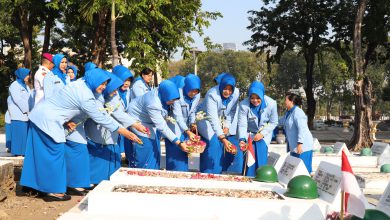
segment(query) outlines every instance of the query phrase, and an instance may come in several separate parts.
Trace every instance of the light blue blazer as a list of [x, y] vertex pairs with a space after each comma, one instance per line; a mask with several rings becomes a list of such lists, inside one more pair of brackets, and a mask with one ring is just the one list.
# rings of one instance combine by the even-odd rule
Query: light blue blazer
[[[119, 94], [116, 94], [116, 95], [112, 97], [106, 98], [105, 103], [106, 107], [108, 105], [113, 107], [115, 109], [114, 110], [111, 115], [111, 117], [112, 117], [124, 127], [126, 128], [133, 125], [133, 124], [138, 122], [127, 113], [125, 107], [123, 100], [120, 98]], [[129, 102], [128, 105], [129, 107]]]
[[246, 98], [240, 102], [239, 114], [238, 119], [238, 129], [239, 139], [243, 139], [247, 140], [249, 131], [254, 136], [262, 126], [262, 131], [260, 132], [264, 137], [263, 139], [268, 146], [271, 142], [273, 131], [278, 124], [278, 120], [277, 105], [276, 101], [269, 97], [264, 94], [264, 99], [266, 106], [261, 112], [261, 117], [260, 122], [258, 117], [254, 114], [250, 108], [250, 99]]
[[72, 141], [77, 143], [86, 144], [87, 144], [87, 141], [84, 127], [84, 123], [85, 121], [88, 117], [88, 115], [84, 113], [80, 113], [82, 114], [78, 115], [71, 119], [71, 121], [76, 123], [80, 123], [73, 132], [69, 133], [66, 130], [65, 132], [66, 136], [66, 140]]
[[30, 120], [57, 143], [65, 142], [65, 134], [63, 124], [69, 121], [83, 112], [96, 122], [107, 128], [112, 132], [116, 131], [121, 125], [98, 109], [96, 98], [93, 93], [88, 87], [83, 79], [80, 79], [67, 85], [50, 99], [46, 99], [40, 104], [35, 107], [29, 116]]
[[[8, 109], [5, 114], [5, 122], [6, 124], [10, 124], [11, 122], [11, 120], [10, 115]], [[8, 101], [8, 98], [7, 99]]]
[[307, 124], [307, 117], [302, 109], [298, 107], [297, 106], [287, 118], [285, 114], [281, 121], [281, 122], [284, 127], [290, 151], [294, 153], [298, 143], [299, 142], [303, 144], [302, 148], [304, 152], [309, 151], [313, 149], [313, 138]]
[[133, 100], [137, 97], [139, 97], [143, 95], [149, 91], [151, 91], [151, 88], [147, 86], [143, 79], [141, 78], [142, 79], [135, 80], [131, 88], [130, 94], [131, 92], [130, 97], [131, 99], [129, 100]]
[[[91, 119], [88, 119], [85, 123], [85, 128], [86, 136], [95, 143], [100, 144], [107, 145], [112, 144], [116, 144], [118, 139], [118, 133], [116, 132], [112, 132], [101, 125], [96, 123], [96, 122]], [[110, 116], [107, 111], [103, 110], [106, 107], [104, 106], [105, 102], [103, 96], [99, 96], [99, 97], [96, 102], [96, 106], [97, 105], [99, 110], [106, 116], [111, 118], [112, 114]]]
[[229, 128], [231, 127], [237, 108], [239, 95], [239, 91], [236, 87], [232, 95], [233, 96], [231, 100], [226, 107], [223, 105], [221, 95], [219, 91], [219, 87], [218, 85], [211, 88], [207, 93], [204, 99], [203, 105], [199, 110], [205, 112], [210, 118], [206, 120], [199, 121], [197, 124], [199, 133], [208, 140], [212, 140], [211, 139], [215, 133], [217, 136], [224, 135], [223, 130], [220, 118], [225, 118], [225, 126]]
[[[48, 99], [60, 90], [65, 86], [63, 82], [58, 76], [54, 74], [51, 71], [47, 73], [43, 80], [44, 99]], [[70, 77], [67, 77], [67, 82], [69, 78]]]
[[183, 89], [179, 87], [180, 99], [176, 101], [173, 103], [172, 111], [168, 114], [172, 117], [176, 119], [177, 123], [173, 124], [174, 123], [168, 123], [168, 125], [171, 129], [176, 135], [176, 136], [180, 137], [183, 132], [188, 129], [189, 126], [193, 123], [195, 123], [195, 117], [196, 109], [200, 99], [200, 94], [197, 94], [194, 98], [192, 102], [191, 109], [190, 106], [184, 99], [183, 93]]
[[7, 98], [8, 110], [12, 121], [13, 120], [24, 121], [28, 121], [28, 115], [32, 109], [34, 105], [34, 96], [33, 90], [31, 90], [28, 86], [24, 87], [17, 81], [15, 81], [10, 85], [9, 90], [9, 95], [10, 99], [8, 100]]
[[156, 135], [155, 132], [155, 128], [164, 135], [168, 140], [172, 142], [178, 138], [168, 126], [166, 120], [167, 115], [168, 117], [168, 111], [164, 109], [159, 98], [158, 89], [154, 89], [148, 92], [144, 95], [136, 99], [131, 102], [128, 110], [131, 117], [135, 119], [136, 121], [140, 121], [145, 127], [149, 128], [151, 134], [148, 138], [148, 135], [140, 132], [135, 129], [131, 128], [132, 131], [139, 136], [146, 137], [146, 138], [155, 139]]

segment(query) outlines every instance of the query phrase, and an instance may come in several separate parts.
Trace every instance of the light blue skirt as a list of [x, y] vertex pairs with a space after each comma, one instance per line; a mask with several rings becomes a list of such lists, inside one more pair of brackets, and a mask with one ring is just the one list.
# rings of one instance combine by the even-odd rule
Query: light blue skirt
[[24, 121], [12, 120], [11, 123], [11, 131], [14, 135], [11, 136], [11, 153], [14, 155], [20, 155], [24, 156], [26, 151], [26, 147], [27, 135], [29, 127], [30, 122], [28, 121]]
[[105, 145], [96, 143], [92, 141], [88, 141], [87, 146], [89, 154], [90, 179], [90, 183], [94, 184], [98, 184], [104, 180], [108, 180], [113, 173], [120, 168], [121, 164], [121, 154], [119, 146], [116, 144], [111, 144]]
[[67, 171], [67, 187], [77, 188], [81, 187], [82, 188], [90, 188], [90, 177], [89, 170], [90, 172], [89, 163], [89, 155], [87, 145], [67, 140], [65, 144], [65, 155]]
[[20, 185], [30, 187], [42, 192], [53, 193], [66, 193], [66, 175], [65, 152], [65, 143], [57, 143], [49, 136], [37, 127], [35, 124], [31, 123], [31, 124], [27, 141], [27, 147], [21, 176]]

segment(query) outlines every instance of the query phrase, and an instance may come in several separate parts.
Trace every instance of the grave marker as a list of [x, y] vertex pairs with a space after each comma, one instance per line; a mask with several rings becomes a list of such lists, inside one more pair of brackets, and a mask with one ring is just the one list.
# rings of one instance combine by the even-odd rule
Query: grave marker
[[320, 198], [328, 202], [337, 206], [340, 202], [340, 189], [342, 174], [340, 166], [323, 161], [319, 164], [319, 166], [313, 178], [317, 183], [317, 187]]
[[278, 176], [279, 182], [283, 183], [283, 184], [287, 185], [290, 180], [294, 177], [300, 175], [305, 175], [309, 176], [309, 174], [303, 162], [300, 158], [298, 158], [288, 155], [285, 160], [283, 164], [278, 172]]
[[378, 209], [384, 212], [388, 215], [390, 216], [390, 183], [389, 183], [386, 188], [385, 192], [384, 193], [381, 197], [379, 202], [377, 206]]

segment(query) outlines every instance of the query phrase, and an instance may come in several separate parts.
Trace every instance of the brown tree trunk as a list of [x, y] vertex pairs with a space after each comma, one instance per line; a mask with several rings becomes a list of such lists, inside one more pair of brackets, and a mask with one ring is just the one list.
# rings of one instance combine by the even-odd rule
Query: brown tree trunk
[[51, 34], [51, 28], [53, 27], [54, 21], [52, 17], [50, 16], [46, 16], [45, 21], [44, 39], [43, 47], [42, 52], [43, 53], [48, 52], [49, 50]]
[[19, 6], [18, 11], [17, 22], [18, 24], [20, 36], [23, 43], [24, 51], [24, 61], [23, 63], [25, 68], [31, 69], [32, 59], [32, 47], [31, 43], [32, 35], [32, 29], [29, 24], [28, 17], [28, 10], [25, 9]]
[[96, 64], [100, 67], [103, 67], [104, 65], [106, 49], [107, 44], [106, 39], [106, 28], [107, 20], [108, 10], [105, 8], [98, 13], [97, 16], [98, 17], [96, 26], [95, 31], [95, 35], [92, 44], [92, 62]]
[[112, 1], [111, 18], [111, 30], [110, 37], [112, 53], [112, 66], [114, 67], [119, 64], [119, 56], [117, 48], [116, 40], [115, 36], [116, 24], [115, 5], [115, 0]]
[[354, 55], [354, 64], [355, 82], [354, 86], [355, 104], [355, 115], [354, 132], [352, 138], [349, 143], [349, 148], [355, 151], [359, 151], [362, 147], [370, 147], [373, 142], [373, 136], [370, 131], [372, 126], [372, 85], [370, 79], [365, 74], [364, 67], [364, 63], [362, 55], [361, 38], [361, 28], [363, 20], [364, 14], [366, 8], [367, 0], [360, 0], [359, 3], [357, 13], [355, 20], [354, 31], [353, 45]]
[[313, 129], [313, 124], [316, 108], [316, 102], [314, 98], [313, 87], [313, 74], [315, 59], [315, 52], [309, 49], [308, 50], [304, 52], [304, 55], [306, 63], [306, 85], [305, 90], [307, 101], [307, 109], [306, 113], [308, 117], [308, 125], [310, 129]]

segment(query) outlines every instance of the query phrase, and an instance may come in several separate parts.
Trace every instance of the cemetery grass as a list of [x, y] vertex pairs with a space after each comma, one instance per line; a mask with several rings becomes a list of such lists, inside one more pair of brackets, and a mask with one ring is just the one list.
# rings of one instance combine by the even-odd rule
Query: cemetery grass
[[19, 184], [14, 192], [8, 193], [7, 197], [4, 201], [0, 202], [0, 220], [22, 220], [27, 219], [32, 220], [36, 220], [57, 219], [61, 215], [65, 213], [77, 204], [84, 197], [80, 196], [72, 196], [72, 199], [68, 201], [58, 202], [45, 202], [42, 198], [38, 197], [28, 196], [23, 193]]

